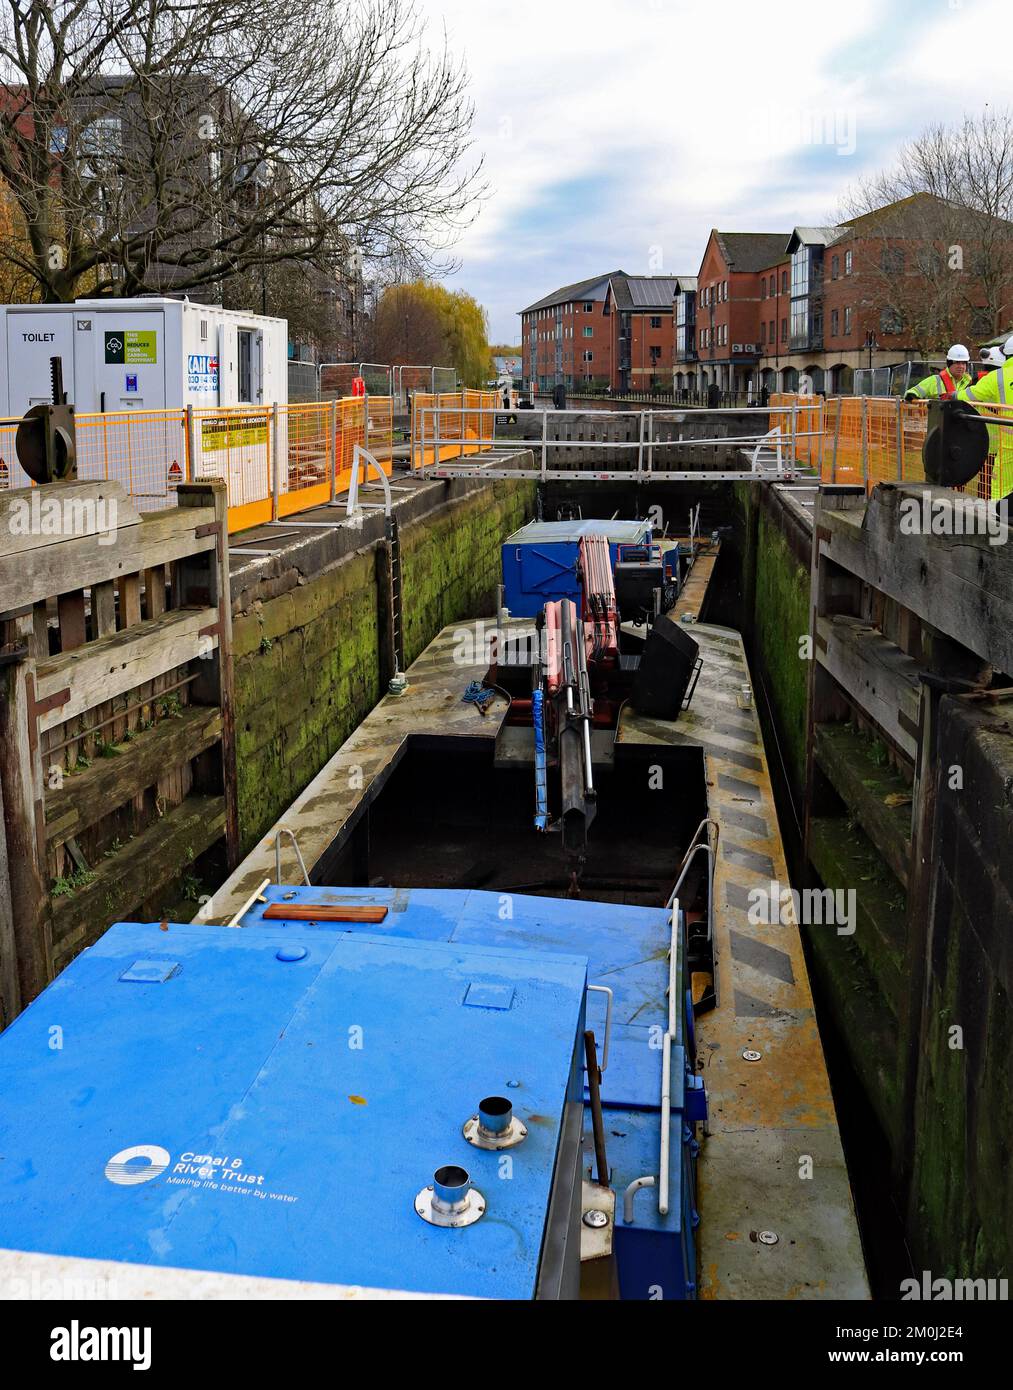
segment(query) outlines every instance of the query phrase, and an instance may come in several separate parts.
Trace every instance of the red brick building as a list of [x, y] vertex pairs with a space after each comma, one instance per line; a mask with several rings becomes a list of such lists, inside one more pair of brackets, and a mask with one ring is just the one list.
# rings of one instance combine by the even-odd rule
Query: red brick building
[[604, 304], [611, 277], [623, 274], [617, 271], [567, 285], [522, 310], [522, 367], [525, 384], [538, 391], [548, 391], [559, 382], [571, 389], [578, 383], [591, 387], [609, 385], [612, 372], [612, 343], [611, 324], [604, 314]]
[[[774, 274], [779, 292], [787, 278], [788, 291], [766, 306], [766, 336], [761, 335], [760, 383], [771, 389], [795, 390], [802, 378], [810, 378], [814, 392], [849, 393], [854, 389], [856, 370], [894, 367], [906, 362], [941, 361], [950, 342], [963, 341], [973, 352], [996, 331], [984, 307], [984, 294], [974, 274], [973, 237], [961, 236], [966, 269], [943, 269], [948, 243], [958, 235], [956, 211], [923, 193], [833, 227], [796, 227], [785, 242], [782, 260], [767, 270], [767, 288]], [[932, 276], [926, 268], [934, 261], [941, 268]], [[770, 322], [777, 324], [776, 340], [771, 341]]]
[[731, 233], [711, 230], [697, 278], [695, 302], [695, 358], [686, 346], [677, 357], [674, 370], [674, 384], [677, 392], [687, 389], [704, 393], [713, 384], [723, 392], [746, 392], [756, 379], [761, 353], [761, 323], [766, 323], [766, 309], [761, 310], [761, 291], [766, 287], [768, 268], [782, 258], [788, 233]]
[[631, 276], [620, 270], [565, 286], [521, 311], [524, 383], [546, 393], [559, 383], [571, 391], [609, 388], [615, 392], [670, 390], [674, 357], [673, 301], [677, 278], [668, 276]]

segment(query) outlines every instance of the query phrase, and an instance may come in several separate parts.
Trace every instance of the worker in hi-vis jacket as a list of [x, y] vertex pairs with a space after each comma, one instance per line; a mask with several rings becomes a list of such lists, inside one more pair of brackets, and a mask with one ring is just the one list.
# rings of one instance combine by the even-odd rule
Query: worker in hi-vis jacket
[[954, 344], [948, 351], [946, 364], [942, 372], [933, 374], [923, 379], [909, 389], [905, 394], [905, 400], [911, 400], [941, 398], [955, 395], [964, 379], [973, 380], [969, 373], [970, 353], [964, 344]]
[[[957, 397], [975, 404], [1001, 406], [1013, 406], [1013, 356], [1013, 334], [1002, 346], [1003, 365], [972, 383], [970, 379], [958, 388]], [[989, 437], [989, 453], [992, 461], [990, 495], [991, 500], [998, 500], [1013, 494], [1013, 427], [990, 425], [988, 429]], [[1013, 420], [1013, 410], [1008, 416]], [[996, 412], [1005, 415], [1005, 411]]]

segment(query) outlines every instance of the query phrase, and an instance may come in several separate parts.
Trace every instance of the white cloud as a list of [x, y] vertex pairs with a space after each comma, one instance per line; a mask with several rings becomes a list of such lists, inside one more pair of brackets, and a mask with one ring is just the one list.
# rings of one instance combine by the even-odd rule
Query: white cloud
[[[1007, 86], [1005, 44], [988, 42], [989, 27], [1008, 17], [1008, 0], [922, 0], [919, 4], [856, 0], [835, 9], [782, 10], [740, 0], [711, 5], [670, 0], [425, 0], [434, 35], [445, 22], [451, 48], [468, 63], [476, 109], [476, 145], [484, 156], [493, 194], [456, 250], [463, 264], [457, 280], [490, 307], [494, 337], [516, 337], [516, 309], [563, 281], [544, 282], [545, 263], [565, 263], [564, 281], [620, 265], [631, 271], [646, 270], [651, 247], [662, 247], [665, 270], [695, 271], [710, 226], [763, 231], [821, 219], [833, 212], [845, 187], [889, 158], [890, 148], [934, 119], [951, 119]], [[523, 254], [517, 228], [536, 223], [560, 183], [612, 179], [608, 204], [578, 196], [550, 216], [541, 255]]]

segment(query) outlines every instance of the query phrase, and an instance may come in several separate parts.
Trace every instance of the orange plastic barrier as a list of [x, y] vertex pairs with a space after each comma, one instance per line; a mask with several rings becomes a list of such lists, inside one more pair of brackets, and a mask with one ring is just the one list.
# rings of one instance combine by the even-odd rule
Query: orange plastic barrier
[[[222, 478], [227, 482], [229, 532], [236, 532], [324, 504], [350, 487], [355, 443], [368, 447], [388, 477], [393, 467], [393, 403], [390, 397], [371, 396], [302, 404], [119, 412], [76, 415], [78, 476], [83, 479], [116, 479], [142, 511], [173, 506], [178, 485], [207, 478]], [[0, 490], [29, 486], [30, 481], [16, 462], [13, 441], [17, 420], [0, 422]], [[365, 481], [366, 467], [361, 465], [360, 482]]]

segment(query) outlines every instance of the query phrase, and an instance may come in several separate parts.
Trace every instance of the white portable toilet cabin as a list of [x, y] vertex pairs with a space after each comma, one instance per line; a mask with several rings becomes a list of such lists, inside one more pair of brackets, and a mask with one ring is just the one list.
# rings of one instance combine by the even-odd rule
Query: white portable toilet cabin
[[[169, 506], [186, 451], [175, 416], [163, 422], [149, 412], [181, 412], [189, 404], [198, 413], [196, 475], [229, 477], [231, 501], [255, 500], [270, 475], [269, 434], [260, 415], [245, 421], [232, 410], [215, 420], [214, 411], [227, 407], [288, 405], [288, 329], [287, 320], [172, 298], [84, 299], [66, 304], [0, 305], [0, 409], [6, 417], [21, 417], [31, 405], [51, 401], [51, 357], [62, 358], [64, 389], [78, 416], [110, 415], [108, 428], [78, 431], [79, 477], [117, 477], [144, 507]], [[28, 486], [28, 478], [11, 457], [7, 486]], [[131, 432], [130, 412], [141, 417]], [[279, 439], [282, 459], [287, 451], [286, 439]]]

